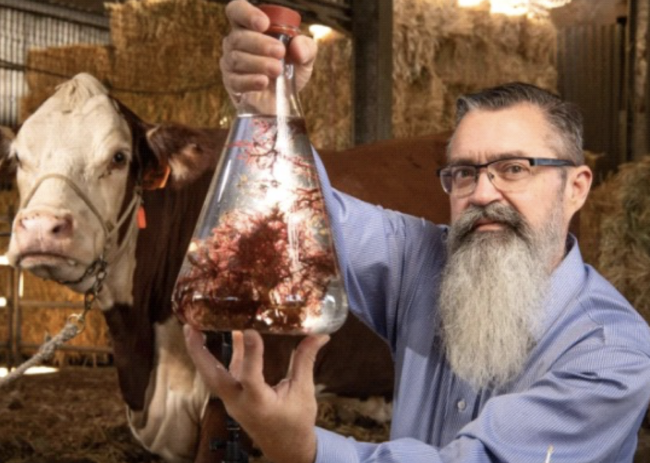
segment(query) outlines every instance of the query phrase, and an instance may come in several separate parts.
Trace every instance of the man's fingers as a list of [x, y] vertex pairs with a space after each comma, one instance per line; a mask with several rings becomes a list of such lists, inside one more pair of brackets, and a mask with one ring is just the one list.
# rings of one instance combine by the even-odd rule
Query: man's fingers
[[221, 397], [225, 397], [231, 394], [238, 389], [237, 381], [233, 378], [219, 361], [205, 348], [203, 335], [200, 331], [193, 328], [186, 323], [183, 328], [187, 350], [199, 372], [211, 391]]
[[289, 52], [291, 61], [296, 64], [303, 65], [312, 65], [316, 58], [317, 52], [317, 43], [312, 39], [303, 35], [299, 35], [292, 39], [289, 45]]
[[281, 61], [275, 58], [271, 58], [254, 54], [239, 50], [234, 50], [224, 54], [220, 63], [223, 72], [241, 75], [252, 74], [260, 74], [275, 78], [282, 72], [282, 65]]
[[241, 370], [244, 352], [243, 337], [243, 333], [240, 331], [232, 331], [232, 356], [229, 367], [229, 371], [234, 378], [239, 379], [241, 375]]
[[[232, 31], [224, 39], [222, 43], [222, 49], [224, 55], [239, 51], [250, 54], [262, 56], [279, 60], [285, 56], [286, 52], [286, 47], [277, 39], [273, 37], [248, 30], [241, 29]], [[306, 44], [298, 48], [297, 53], [308, 58], [310, 54], [310, 47]]]
[[313, 382], [314, 366], [317, 355], [319, 351], [331, 338], [327, 335], [313, 335], [305, 338], [298, 346], [293, 354], [291, 368], [289, 376], [293, 383], [304, 385], [309, 385], [313, 388]]
[[263, 352], [264, 350], [262, 337], [259, 333], [253, 330], [245, 330], [243, 338], [244, 342], [244, 352], [240, 375], [240, 382], [245, 389], [249, 389], [250, 392], [254, 392], [258, 388], [266, 385], [263, 374]]
[[264, 32], [269, 26], [269, 18], [260, 10], [244, 0], [234, 0], [227, 4], [225, 12], [228, 19], [232, 27], [236, 28], [239, 27], [253, 30], [259, 32]]

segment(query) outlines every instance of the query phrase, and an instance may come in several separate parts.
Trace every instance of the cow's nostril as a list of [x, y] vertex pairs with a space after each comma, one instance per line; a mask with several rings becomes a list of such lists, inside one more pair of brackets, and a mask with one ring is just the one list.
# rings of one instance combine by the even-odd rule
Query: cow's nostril
[[48, 238], [58, 240], [71, 237], [73, 233], [73, 222], [71, 214], [65, 214], [61, 215], [41, 212], [34, 212], [22, 216], [18, 221], [18, 226], [16, 231], [25, 237], [29, 236], [40, 237], [39, 239]]
[[72, 231], [72, 221], [71, 216], [67, 215], [61, 218], [57, 218], [51, 229], [51, 233], [56, 236], [60, 236], [61, 237], [70, 235]]

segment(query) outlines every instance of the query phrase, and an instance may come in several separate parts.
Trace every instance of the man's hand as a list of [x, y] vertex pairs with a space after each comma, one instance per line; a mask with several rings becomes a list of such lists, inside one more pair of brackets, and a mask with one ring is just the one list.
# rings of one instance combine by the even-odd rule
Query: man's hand
[[226, 7], [226, 14], [231, 25], [231, 32], [223, 39], [223, 53], [220, 63], [224, 84], [231, 96], [245, 92], [265, 90], [270, 79], [278, 77], [282, 70], [280, 60], [288, 53], [287, 59], [294, 64], [297, 90], [300, 91], [307, 83], [311, 75], [317, 51], [316, 43], [310, 38], [305, 36], [298, 36], [292, 39], [288, 51], [277, 39], [263, 34], [269, 27], [269, 19], [262, 11], [250, 4], [245, 0], [233, 0]]
[[316, 438], [314, 429], [317, 411], [313, 373], [315, 358], [320, 348], [329, 340], [329, 335], [309, 336], [299, 344], [293, 355], [291, 366], [286, 378], [273, 387], [266, 384], [263, 375], [263, 340], [257, 331], [233, 332], [233, 354], [229, 372], [205, 347], [202, 333], [185, 324], [184, 330], [187, 348], [193, 361], [212, 393], [222, 399], [229, 414], [240, 424], [268, 458], [277, 463], [313, 463], [316, 455]]

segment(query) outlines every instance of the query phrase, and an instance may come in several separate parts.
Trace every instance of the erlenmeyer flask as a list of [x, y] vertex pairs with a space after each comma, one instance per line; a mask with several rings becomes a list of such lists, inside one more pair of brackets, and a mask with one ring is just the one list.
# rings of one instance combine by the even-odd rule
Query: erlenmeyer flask
[[[293, 65], [284, 61], [282, 74], [265, 91], [245, 93], [237, 106], [237, 117], [232, 128], [174, 289], [173, 299], [174, 309], [182, 320], [202, 330], [227, 331], [251, 328], [264, 332], [287, 334], [330, 333], [340, 328], [347, 314], [347, 299], [337, 260], [327, 214], [302, 111], [295, 87]], [[261, 9], [270, 17], [271, 25], [267, 33], [277, 38], [286, 46], [298, 32], [301, 16], [293, 10], [273, 5], [261, 5]]]

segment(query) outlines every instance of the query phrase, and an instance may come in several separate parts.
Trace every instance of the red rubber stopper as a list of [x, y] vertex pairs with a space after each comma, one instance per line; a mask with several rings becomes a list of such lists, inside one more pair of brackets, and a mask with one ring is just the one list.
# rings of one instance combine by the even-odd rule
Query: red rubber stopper
[[288, 27], [298, 29], [301, 23], [301, 16], [297, 11], [277, 5], [263, 4], [257, 7], [264, 12], [269, 18], [272, 26]]

